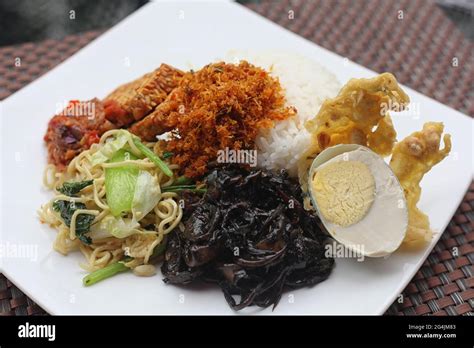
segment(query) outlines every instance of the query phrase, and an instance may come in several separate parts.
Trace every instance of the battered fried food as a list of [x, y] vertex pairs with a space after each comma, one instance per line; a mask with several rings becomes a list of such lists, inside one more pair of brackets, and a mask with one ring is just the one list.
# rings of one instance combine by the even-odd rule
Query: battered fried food
[[[336, 98], [327, 100], [323, 104], [317, 116], [305, 124], [308, 131], [313, 134], [313, 149], [317, 154], [326, 148], [340, 143], [354, 143], [370, 147], [375, 152], [381, 155], [390, 155], [394, 143], [396, 134], [390, 119], [386, 119], [389, 110], [395, 108], [402, 109], [408, 105], [409, 97], [402, 91], [393, 75], [389, 73], [384, 73], [372, 79], [352, 79], [343, 87]], [[373, 127], [380, 127], [373, 131]]]
[[[400, 87], [392, 74], [384, 73], [372, 79], [352, 79], [342, 89], [336, 98], [325, 101], [316, 117], [306, 123], [306, 128], [312, 135], [312, 143], [299, 165], [300, 182], [305, 192], [307, 185], [307, 173], [312, 160], [325, 148], [339, 144], [354, 143], [367, 146], [380, 155], [385, 156], [392, 154], [390, 164], [404, 190], [409, 216], [407, 233], [404, 243], [411, 245], [422, 244], [431, 238], [431, 233], [428, 216], [419, 210], [417, 206], [421, 193], [420, 183], [424, 175], [435, 165], [450, 153], [451, 143], [449, 134], [444, 136], [444, 149], [439, 149], [443, 127], [442, 123], [429, 122], [425, 124], [422, 131], [414, 133], [395, 145], [396, 135], [391, 119], [388, 114], [389, 110], [401, 111], [409, 104], [409, 98]], [[306, 198], [305, 206], [310, 209], [310, 202]]]
[[445, 158], [449, 153], [451, 149], [451, 139], [449, 134], [445, 134], [443, 138], [444, 148], [440, 149], [441, 136], [444, 128], [443, 123], [429, 122], [424, 124], [422, 131], [415, 132], [400, 142], [395, 145], [390, 163], [392, 169], [399, 180], [404, 190], [408, 211], [408, 228], [404, 243], [412, 246], [425, 243], [431, 239], [432, 234], [430, 227], [428, 216], [418, 209], [417, 204], [420, 198], [421, 192], [420, 183], [424, 175], [435, 165]]
[[179, 165], [183, 174], [189, 177], [197, 177], [205, 174], [209, 162], [217, 159], [217, 150], [230, 149], [252, 149], [259, 129], [272, 127], [274, 122], [294, 115], [295, 109], [284, 106], [284, 96], [279, 82], [264, 70], [243, 61], [239, 64], [227, 64], [222, 62], [208, 65], [197, 72], [186, 73], [177, 88], [171, 92], [167, 99], [155, 109], [153, 113], [133, 125], [130, 130], [144, 140], [153, 141], [158, 134], [172, 130], [172, 139], [166, 143], [166, 149], [173, 153], [172, 162]]
[[352, 79], [344, 86], [336, 97], [325, 101], [314, 119], [310, 120], [305, 124], [306, 128], [312, 135], [312, 142], [299, 164], [299, 172], [300, 182], [306, 192], [307, 172], [313, 159], [326, 148], [339, 144], [360, 144], [368, 147], [380, 155], [385, 156], [390, 155], [396, 139], [396, 133], [389, 115], [389, 110], [402, 111], [409, 103], [409, 97], [400, 87], [392, 74], [384, 73], [372, 79]]

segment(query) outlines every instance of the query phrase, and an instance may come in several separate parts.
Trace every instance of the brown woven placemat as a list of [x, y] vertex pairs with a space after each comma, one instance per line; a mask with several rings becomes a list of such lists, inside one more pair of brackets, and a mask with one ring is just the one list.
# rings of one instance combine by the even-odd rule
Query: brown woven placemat
[[78, 35], [65, 36], [62, 40], [47, 40], [36, 43], [28, 43], [14, 46], [0, 47], [0, 100], [4, 99], [13, 93], [45, 73], [76, 52], [98, 36], [102, 31], [93, 31]]
[[[298, 1], [283, 0], [251, 3], [248, 7], [277, 23], [322, 46], [376, 71], [392, 71], [401, 82], [466, 114], [474, 116], [474, 92], [473, 88], [474, 70], [473, 44], [460, 33], [440, 9], [431, 2], [422, 0], [394, 1], [390, 0]], [[404, 291], [401, 303], [395, 302], [386, 314], [411, 315], [473, 315], [474, 308], [474, 182], [441, 239], [422, 267]], [[80, 35], [69, 36], [60, 41], [50, 40], [44, 42], [0, 48], [0, 99], [4, 98], [44, 73], [86, 44], [100, 33], [91, 32]], [[0, 315], [37, 315], [46, 313], [0, 274]], [[15, 58], [21, 58], [21, 67], [15, 67]]]

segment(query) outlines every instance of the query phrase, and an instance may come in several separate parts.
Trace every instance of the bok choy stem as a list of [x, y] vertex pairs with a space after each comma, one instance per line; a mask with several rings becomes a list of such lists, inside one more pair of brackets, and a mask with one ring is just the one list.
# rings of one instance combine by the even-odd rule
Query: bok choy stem
[[[119, 273], [124, 272], [130, 270], [124, 263], [131, 261], [132, 259], [131, 257], [127, 257], [120, 261], [111, 264], [103, 268], [90, 273], [83, 278], [83, 286], [90, 286], [96, 283], [111, 277]], [[165, 252], [166, 246], [166, 242], [164, 239], [160, 244], [155, 247], [151, 256], [149, 260], [155, 260]]]
[[171, 170], [166, 164], [165, 162], [161, 160], [159, 156], [158, 156], [150, 149], [140, 141], [138, 137], [134, 136], [133, 141], [135, 145], [140, 151], [143, 155], [150, 159], [157, 167], [161, 169], [163, 173], [169, 177], [173, 177], [173, 173]]
[[164, 192], [178, 192], [182, 191], [187, 190], [198, 193], [205, 193], [207, 190], [204, 188], [197, 188], [196, 185], [172, 185], [174, 186], [163, 187], [162, 190]]
[[124, 261], [119, 261], [111, 264], [103, 268], [90, 273], [83, 278], [83, 286], [89, 286], [108, 278], [113, 276], [118, 273], [130, 270], [131, 269], [124, 265], [124, 263], [130, 260], [122, 260]]

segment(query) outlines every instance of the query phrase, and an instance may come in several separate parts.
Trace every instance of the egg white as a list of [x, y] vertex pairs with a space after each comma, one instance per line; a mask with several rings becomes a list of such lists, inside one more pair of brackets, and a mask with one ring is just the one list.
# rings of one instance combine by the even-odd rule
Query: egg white
[[348, 248], [370, 257], [382, 257], [390, 254], [399, 248], [405, 236], [408, 223], [408, 213], [404, 193], [395, 175], [383, 158], [363, 146], [350, 145], [351, 151], [343, 152], [342, 146], [327, 149], [321, 153], [323, 159], [311, 167], [310, 180], [313, 176], [315, 170], [320, 169], [331, 163], [343, 161], [359, 161], [363, 163], [370, 169], [375, 181], [375, 194], [373, 203], [365, 216], [358, 222], [346, 227], [339, 226], [327, 220], [319, 211], [310, 185], [309, 185], [313, 203], [318, 211], [321, 220], [332, 237]]

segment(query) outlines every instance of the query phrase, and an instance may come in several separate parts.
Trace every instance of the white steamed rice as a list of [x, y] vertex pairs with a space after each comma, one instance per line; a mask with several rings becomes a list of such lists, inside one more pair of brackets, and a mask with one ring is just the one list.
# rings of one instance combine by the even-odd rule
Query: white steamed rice
[[340, 85], [334, 74], [313, 60], [296, 54], [283, 52], [266, 52], [252, 53], [244, 51], [232, 51], [227, 56], [226, 61], [235, 63], [243, 59], [270, 72], [274, 76], [278, 78], [285, 92], [287, 105], [295, 106], [298, 112], [293, 118], [277, 122], [274, 128], [260, 132], [256, 140], [258, 152], [258, 165], [270, 169], [286, 169], [291, 176], [297, 177], [297, 164], [303, 153], [310, 143], [310, 135], [304, 127], [304, 122], [314, 117], [325, 99], [336, 96], [340, 89]]

